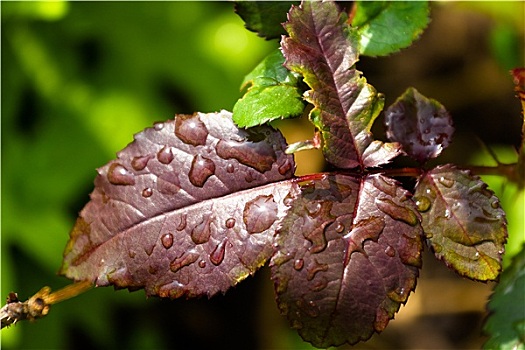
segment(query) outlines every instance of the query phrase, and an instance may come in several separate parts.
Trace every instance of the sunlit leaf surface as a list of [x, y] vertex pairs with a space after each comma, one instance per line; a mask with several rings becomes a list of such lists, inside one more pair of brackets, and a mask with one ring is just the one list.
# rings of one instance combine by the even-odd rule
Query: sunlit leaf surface
[[272, 273], [280, 309], [304, 339], [316, 346], [323, 348], [347, 342], [353, 344], [367, 339], [376, 331], [382, 331], [414, 288], [421, 263], [421, 229], [417, 212], [406, 191], [393, 180], [380, 175], [371, 175], [363, 178], [341, 175], [322, 175], [302, 183], [300, 196], [292, 205], [277, 239], [278, 251], [271, 259]]
[[280, 133], [269, 127], [261, 127], [246, 131], [237, 129], [232, 122], [230, 112], [223, 111], [209, 114], [177, 115], [174, 120], [157, 124], [135, 135], [135, 141], [118, 153], [118, 158], [99, 169], [91, 199], [81, 212], [66, 248], [61, 273], [74, 280], [91, 280], [99, 286], [110, 284], [120, 288], [145, 288], [147, 294], [172, 297], [206, 295], [210, 296], [227, 289], [254, 272], [271, 256], [273, 236], [287, 208], [283, 200], [295, 193], [292, 181], [281, 181], [293, 177], [294, 164], [292, 156], [284, 154], [285, 143]]
[[312, 89], [306, 93], [306, 100], [315, 106], [309, 117], [321, 132], [324, 142], [322, 149], [327, 161], [338, 168], [350, 168], [363, 167], [363, 152], [373, 140], [370, 131], [373, 122], [382, 108], [384, 101], [372, 86], [368, 84], [354, 66], [358, 59], [358, 41], [356, 33], [346, 24], [347, 16], [339, 10], [334, 2], [304, 2], [298, 7], [293, 7], [289, 14], [289, 21], [284, 24], [289, 36], [284, 38], [281, 45], [285, 58], [286, 67], [303, 75], [305, 81]]
[[398, 51], [409, 46], [418, 38], [429, 23], [429, 6], [427, 1], [358, 1], [355, 15], [352, 21], [352, 26], [355, 26], [360, 36], [360, 53], [369, 56], [384, 56]]
[[437, 258], [443, 260], [446, 265], [456, 270], [459, 274], [469, 278], [484, 281], [496, 279], [501, 269], [501, 260], [507, 236], [505, 213], [500, 206], [498, 199], [482, 180], [468, 171], [458, 169], [450, 164], [436, 168], [422, 175], [417, 183], [414, 195], [415, 200], [422, 217], [422, 226]]
[[277, 50], [268, 56], [251, 72], [246, 77], [243, 83], [243, 87], [249, 86], [246, 93], [235, 105], [233, 109], [233, 121], [240, 127], [250, 127], [263, 124], [276, 119], [298, 116], [301, 114], [304, 108], [304, 103], [301, 90], [297, 87], [300, 81], [298, 74], [290, 71], [283, 66], [284, 58], [281, 51]]

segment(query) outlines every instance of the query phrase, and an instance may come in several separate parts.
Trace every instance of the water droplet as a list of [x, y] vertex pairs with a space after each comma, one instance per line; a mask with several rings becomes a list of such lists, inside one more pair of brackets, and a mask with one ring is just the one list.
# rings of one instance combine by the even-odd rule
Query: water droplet
[[252, 234], [260, 233], [270, 228], [277, 219], [278, 208], [277, 204], [273, 199], [273, 195], [264, 196], [262, 195], [246, 203], [243, 212], [243, 220], [246, 226], [247, 231]]
[[198, 244], [202, 244], [208, 242], [210, 238], [211, 234], [211, 227], [210, 227], [212, 219], [208, 216], [204, 218], [203, 217], [201, 222], [194, 227], [191, 233], [191, 238], [194, 243], [198, 245]]
[[382, 211], [389, 216], [395, 220], [402, 221], [412, 226], [416, 226], [419, 221], [417, 215], [408, 207], [404, 207], [399, 205], [395, 203], [391, 200], [387, 198], [377, 198], [375, 201], [376, 206]]
[[198, 266], [201, 268], [205, 268], [207, 265], [206, 261], [205, 260], [201, 260], [198, 262]]
[[125, 167], [118, 163], [112, 163], [108, 170], [107, 177], [109, 182], [114, 185], [134, 185], [135, 181], [134, 174], [129, 171]]
[[415, 197], [415, 203], [418, 211], [421, 212], [425, 212], [429, 210], [431, 205], [431, 203], [430, 199], [424, 196], [420, 196], [422, 197]]
[[172, 247], [174, 241], [173, 236], [171, 233], [167, 233], [161, 236], [161, 242], [164, 247], [164, 248], [168, 249]]
[[429, 239], [433, 238], [433, 234], [434, 233], [425, 231], [425, 236], [428, 240]]
[[255, 179], [253, 174], [251, 173], [253, 172], [248, 171], [246, 175], [245, 176], [245, 181], [248, 183], [250, 183], [254, 181], [254, 179]]
[[491, 202], [491, 207], [494, 209], [498, 209], [500, 206], [499, 201], [497, 198], [495, 199]]
[[181, 231], [185, 229], [187, 224], [186, 215], [181, 215], [178, 219], [176, 229], [179, 231]]
[[440, 253], [443, 251], [443, 247], [440, 244], [434, 243], [433, 242], [432, 247], [435, 253], [439, 254]]
[[144, 248], [145, 251], [148, 256], [151, 256], [153, 252], [155, 246], [154, 244], [152, 245], [145, 245]]
[[479, 251], [476, 251], [473, 258], [474, 260], [478, 260], [480, 258], [480, 254]]
[[296, 259], [294, 262], [294, 269], [298, 271], [299, 271], [303, 268], [304, 264], [304, 260], [302, 259]]
[[390, 246], [388, 246], [385, 248], [385, 252], [388, 256], [393, 257], [395, 256], [395, 252], [396, 253], [394, 248]]
[[449, 219], [451, 217], [451, 213], [449, 209], [446, 209], [444, 214], [445, 218]]
[[136, 252], [132, 250], [131, 249], [128, 253], [129, 257], [133, 259], [134, 257], [135, 259], [136, 253]]
[[144, 188], [142, 192], [142, 196], [146, 198], [150, 197], [151, 195], [152, 197], [153, 191], [152, 189], [148, 187], [149, 188]]
[[157, 158], [160, 162], [164, 164], [168, 164], [172, 162], [174, 158], [173, 148], [169, 146], [165, 146], [160, 150], [159, 150], [157, 154]]
[[307, 280], [309, 281], [313, 280], [317, 273], [328, 270], [328, 265], [326, 264], [320, 264], [317, 260], [313, 259], [315, 263], [311, 265], [307, 268]]
[[307, 202], [307, 204], [305, 206], [306, 211], [309, 213], [309, 216], [314, 217], [318, 215], [320, 213], [322, 206], [320, 202], [316, 202], [310, 201], [312, 202]]
[[338, 222], [335, 227], [335, 231], [338, 233], [343, 233], [344, 229], [345, 231], [345, 227], [342, 223]]
[[294, 199], [292, 194], [290, 193], [288, 193], [286, 197], [283, 200], [283, 204], [288, 207], [290, 207], [293, 203]]
[[133, 158], [131, 162], [131, 165], [134, 170], [139, 171], [144, 169], [147, 165], [150, 159], [154, 157], [152, 155], [148, 155], [146, 156], [138, 156]]
[[217, 266], [222, 263], [223, 259], [224, 259], [225, 253], [226, 244], [227, 240], [223, 240], [222, 242], [217, 245], [210, 255], [210, 260], [213, 264]]
[[232, 228], [235, 226], [236, 220], [234, 218], [230, 218], [228, 219], [227, 219], [225, 223], [226, 227], [231, 229]]
[[163, 129], [164, 127], [164, 123], [160, 122], [156, 122], [158, 123], [154, 123], [154, 125], [153, 125], [155, 130], [159, 131]]
[[438, 180], [442, 185], [448, 188], [451, 188], [454, 184], [454, 180], [452, 180], [443, 176], [440, 176]]
[[189, 179], [191, 183], [195, 186], [199, 187], [203, 187], [205, 183], [210, 176], [214, 175], [215, 171], [215, 166], [214, 162], [210, 159], [203, 157], [200, 155], [196, 155], [193, 159], [189, 173]]
[[285, 175], [292, 169], [292, 165], [287, 158], [284, 163], [278, 167], [278, 172], [282, 175], [284, 176]]
[[313, 284], [309, 285], [310, 290], [315, 291], [313, 292], [318, 292], [326, 288], [328, 284], [328, 280], [323, 276], [319, 277], [321, 278], [316, 279], [316, 280]]
[[402, 303], [406, 301], [407, 297], [405, 289], [405, 288], [400, 287], [402, 288], [399, 288], [395, 291], [391, 291], [387, 294], [389, 298], [393, 301], [398, 303]]
[[303, 308], [302, 308], [306, 314], [310, 317], [314, 318], [319, 316], [320, 312], [319, 308], [314, 301], [307, 301], [309, 302], [305, 303]]
[[201, 145], [205, 145], [208, 134], [208, 130], [205, 124], [201, 120], [197, 114], [192, 115], [177, 115], [175, 123], [175, 135], [181, 140], [185, 143], [195, 146]]
[[228, 165], [227, 163], [226, 170], [229, 173], [233, 173], [235, 170], [235, 168], [233, 164], [229, 163]]
[[431, 199], [435, 199], [436, 198], [436, 194], [431, 188], [427, 188], [425, 191], [425, 192]]
[[183, 267], [188, 266], [195, 262], [199, 257], [199, 255], [195, 253], [191, 252], [185, 252], [180, 256], [174, 259], [170, 264], [170, 269], [172, 272], [176, 272], [183, 268]]
[[232, 140], [220, 140], [216, 147], [217, 154], [224, 159], [235, 159], [241, 163], [263, 173], [271, 169], [273, 164], [277, 159], [276, 155], [271, 144], [265, 141], [259, 142], [251, 142], [249, 141], [239, 142]]

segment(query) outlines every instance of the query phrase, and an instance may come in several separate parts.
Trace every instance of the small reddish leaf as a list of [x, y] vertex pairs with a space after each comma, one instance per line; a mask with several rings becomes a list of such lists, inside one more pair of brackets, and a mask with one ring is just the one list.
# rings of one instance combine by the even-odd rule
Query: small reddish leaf
[[395, 142], [393, 143], [385, 143], [376, 140], [369, 144], [363, 153], [363, 163], [365, 167], [376, 167], [390, 162], [394, 158], [403, 153], [400, 144]]
[[436, 257], [444, 261], [446, 265], [456, 270], [459, 274], [469, 278], [482, 281], [493, 280], [497, 278], [501, 269], [501, 260], [507, 236], [507, 232], [505, 214], [499, 203], [498, 199], [482, 180], [468, 171], [458, 169], [451, 165], [444, 165], [436, 168], [422, 175], [418, 181], [415, 191], [414, 198], [422, 217], [422, 224], [425, 234], [433, 249]]
[[432, 99], [428, 99], [413, 88], [409, 88], [397, 101], [385, 111], [385, 122], [387, 129], [387, 137], [392, 141], [399, 142], [402, 146], [404, 151], [419, 162], [423, 163], [430, 159], [438, 156], [450, 143], [454, 130], [451, 117], [442, 105], [438, 102]]
[[91, 199], [81, 212], [65, 251], [61, 273], [74, 280], [92, 280], [99, 286], [108, 285], [132, 289], [145, 288], [147, 294], [171, 297], [209, 295], [224, 292], [263, 265], [273, 252], [273, 236], [288, 208], [284, 201], [287, 196], [293, 196], [295, 185], [286, 179], [292, 178], [294, 166], [293, 157], [284, 153], [286, 144], [281, 134], [270, 127], [253, 128], [247, 131], [236, 129], [228, 111], [218, 113], [186, 115], [177, 115], [174, 120], [158, 124], [135, 135], [135, 140], [119, 153], [117, 159], [99, 169]]
[[366, 148], [372, 141], [371, 126], [383, 107], [384, 99], [361, 75], [354, 66], [358, 59], [358, 46], [359, 39], [355, 31], [346, 24], [347, 18], [345, 12], [340, 12], [334, 2], [303, 1], [300, 7], [293, 6], [289, 13], [285, 28], [290, 36], [282, 39], [281, 46], [285, 59], [285, 66], [295, 72], [302, 74], [305, 82], [312, 88], [305, 96], [306, 100], [315, 106], [310, 115], [311, 120], [321, 132], [324, 142], [322, 149], [326, 160], [333, 165], [340, 168], [349, 168], [364, 167], [362, 155]]
[[320, 178], [301, 183], [301, 193], [292, 205], [277, 236], [278, 250], [271, 260], [272, 276], [277, 294], [279, 307], [303, 338], [317, 347], [326, 347], [340, 345], [346, 342], [353, 344], [367, 339], [376, 331], [382, 331], [415, 286], [421, 261], [422, 244], [419, 217], [414, 204], [405, 191], [393, 180], [380, 175], [370, 175], [362, 178], [344, 175], [321, 175]]

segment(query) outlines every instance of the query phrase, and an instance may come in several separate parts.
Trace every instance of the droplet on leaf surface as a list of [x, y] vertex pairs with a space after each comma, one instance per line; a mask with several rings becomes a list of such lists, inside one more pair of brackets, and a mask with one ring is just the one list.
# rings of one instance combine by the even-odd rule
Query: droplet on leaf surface
[[376, 199], [375, 203], [380, 210], [391, 217], [395, 220], [400, 220], [412, 226], [416, 226], [419, 221], [417, 216], [412, 210], [407, 207], [403, 207], [395, 203], [389, 199], [383, 199], [379, 198], [381, 199]]
[[414, 198], [417, 209], [420, 212], [425, 212], [429, 210], [431, 205], [431, 201], [426, 197], [425, 196], [421, 196], [421, 197]]
[[247, 231], [252, 234], [260, 233], [270, 228], [277, 219], [278, 208], [277, 204], [274, 200], [272, 194], [267, 196], [260, 196], [246, 203], [243, 213], [243, 220], [246, 226]]
[[144, 188], [142, 192], [142, 196], [146, 198], [151, 197], [153, 193], [153, 190], [151, 188], [147, 187], [148, 188]]
[[203, 187], [205, 183], [209, 177], [215, 174], [215, 165], [212, 160], [202, 156], [200, 154], [195, 156], [192, 162], [191, 167], [189, 173], [189, 179], [191, 183], [195, 186], [199, 187]]
[[146, 155], [148, 156], [138, 156], [133, 158], [131, 162], [132, 168], [137, 171], [144, 170], [147, 165], [150, 159], [154, 157], [150, 155]]
[[161, 236], [161, 242], [164, 247], [164, 248], [168, 249], [172, 247], [174, 240], [173, 241], [173, 236], [171, 233], [167, 233]]
[[210, 255], [210, 260], [213, 264], [217, 266], [221, 264], [224, 259], [225, 255], [226, 244], [227, 242], [228, 241], [224, 240], [222, 242], [217, 245]]
[[174, 158], [173, 148], [168, 146], [164, 146], [157, 154], [157, 158], [159, 161], [160, 162], [164, 164], [168, 164], [172, 162]]
[[114, 185], [135, 185], [135, 180], [134, 175], [126, 168], [122, 165], [118, 163], [114, 163], [109, 167], [107, 177], [109, 182]]
[[206, 126], [202, 121], [197, 114], [193, 115], [181, 115], [177, 116], [175, 124], [175, 135], [183, 142], [194, 146], [205, 145], [208, 134], [208, 130]]

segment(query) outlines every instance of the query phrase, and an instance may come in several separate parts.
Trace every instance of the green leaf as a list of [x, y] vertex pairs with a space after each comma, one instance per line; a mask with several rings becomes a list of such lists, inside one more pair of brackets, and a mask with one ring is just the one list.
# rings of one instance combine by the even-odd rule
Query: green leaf
[[452, 268], [461, 275], [471, 279], [483, 281], [495, 280], [501, 270], [501, 260], [507, 236], [505, 213], [500, 205], [499, 200], [481, 179], [468, 171], [458, 169], [451, 165], [444, 165], [427, 172], [419, 178], [414, 195], [418, 209], [422, 215], [422, 225], [426, 236], [437, 258], [444, 261], [446, 265]]
[[369, 56], [385, 56], [398, 51], [409, 46], [418, 38], [429, 23], [429, 7], [427, 1], [358, 1], [356, 13], [352, 21], [352, 26], [357, 28], [360, 38], [360, 53]]
[[525, 350], [525, 284], [525, 245], [523, 245], [521, 251], [514, 257], [510, 266], [502, 273], [499, 284], [495, 287], [494, 292], [488, 304], [488, 310], [491, 313], [484, 326], [484, 330], [490, 337], [483, 347], [486, 349], [508, 349]]
[[304, 103], [302, 97], [302, 92], [297, 86], [300, 82], [298, 74], [289, 71], [283, 66], [284, 58], [278, 49], [265, 58], [255, 69], [246, 76], [241, 87], [249, 86], [247, 93], [236, 103], [233, 109], [233, 120], [240, 127], [250, 127], [263, 124], [276, 119], [293, 117], [301, 114], [304, 108]]
[[235, 10], [240, 17], [244, 20], [246, 28], [251, 31], [256, 32], [258, 35], [267, 39], [272, 39], [280, 37], [285, 32], [281, 24], [286, 20], [286, 15], [292, 4], [298, 4], [298, 1], [235, 1]]

